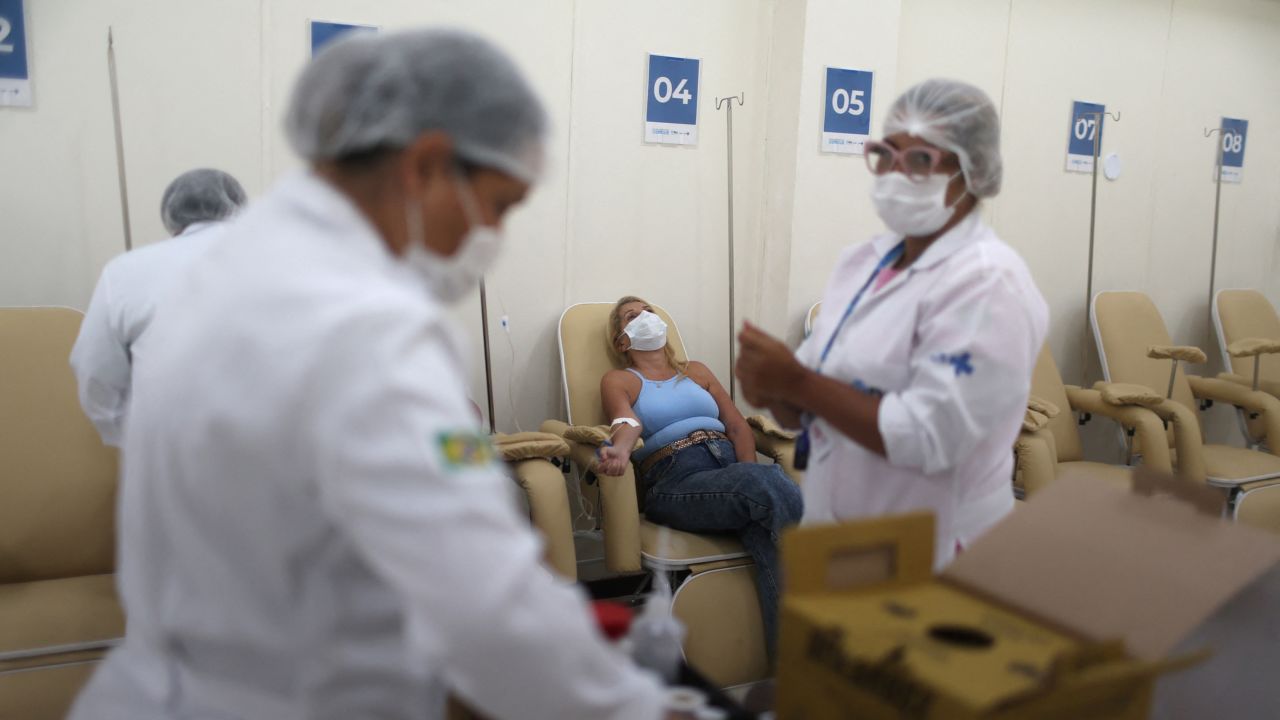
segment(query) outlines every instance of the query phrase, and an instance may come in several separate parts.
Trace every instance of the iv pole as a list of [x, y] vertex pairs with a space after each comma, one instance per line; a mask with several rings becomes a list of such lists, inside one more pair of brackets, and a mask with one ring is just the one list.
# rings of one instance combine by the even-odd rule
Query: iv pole
[[1105, 111], [1081, 112], [1078, 117], [1094, 117], [1096, 129], [1093, 136], [1092, 169], [1092, 178], [1087, 269], [1085, 339], [1081, 344], [1082, 352], [1081, 379], [1083, 387], [1088, 387], [1087, 379], [1089, 334], [1089, 316], [1093, 292], [1096, 216], [1098, 177], [1103, 118], [1108, 117], [1119, 123], [1122, 114], [1118, 111], [1114, 114]]
[[485, 282], [482, 276], [479, 286], [481, 321], [486, 387], [488, 419], [489, 430], [492, 435], [496, 433], [492, 368], [487, 303], [487, 292]]
[[1089, 112], [1081, 113], [1079, 117], [1094, 116], [1097, 126], [1097, 130], [1094, 134], [1093, 147], [1092, 182], [1090, 216], [1087, 289], [1086, 298], [1086, 309], [1090, 305], [1092, 298], [1095, 240], [1097, 187], [1102, 123], [1104, 116], [1119, 122], [1121, 117], [1120, 112], [1114, 113], [1104, 112]]
[[736, 403], [736, 378], [734, 374], [734, 367], [736, 362], [735, 285], [734, 230], [734, 194], [732, 109], [735, 100], [740, 107], [744, 104], [745, 92], [738, 95], [716, 99], [716, 110], [720, 110], [722, 106], [726, 108], [727, 134], [728, 240], [729, 336], [729, 366], [730, 396]]
[[122, 123], [119, 98], [116, 61], [112, 28], [108, 28], [108, 48], [107, 52], [110, 94], [112, 107], [115, 145], [124, 235], [126, 251], [132, 250], [131, 226], [126, 175]]
[[1209, 298], [1208, 307], [1210, 308], [1211, 322], [1212, 323], [1213, 304], [1216, 280], [1216, 262], [1218, 251], [1219, 222], [1222, 181], [1223, 142], [1220, 140], [1224, 130], [1220, 127], [1216, 129], [1204, 128], [1204, 137], [1208, 138], [1216, 134], [1220, 137], [1217, 146], [1215, 170], [1215, 197], [1213, 223], [1211, 264], [1210, 273]]

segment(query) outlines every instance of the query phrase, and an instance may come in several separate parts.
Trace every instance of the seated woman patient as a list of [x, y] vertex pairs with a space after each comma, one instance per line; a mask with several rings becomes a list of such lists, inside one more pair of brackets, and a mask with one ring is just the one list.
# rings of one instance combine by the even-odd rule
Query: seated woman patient
[[[757, 566], [757, 582], [767, 646], [771, 658], [775, 642], [779, 575], [777, 544], [781, 530], [798, 522], [804, 512], [800, 488], [775, 464], [757, 464], [754, 439], [750, 428], [719, 381], [705, 365], [697, 361], [680, 362], [667, 340], [667, 326], [644, 300], [630, 296], [619, 299], [608, 317], [612, 349], [624, 369], [609, 371], [601, 381], [601, 394], [606, 416], [613, 418], [612, 445], [601, 448], [598, 473], [621, 476], [629, 460], [636, 462], [643, 509], [648, 520], [678, 530], [700, 533], [736, 533]], [[645, 446], [633, 453], [637, 438], [643, 438]]]

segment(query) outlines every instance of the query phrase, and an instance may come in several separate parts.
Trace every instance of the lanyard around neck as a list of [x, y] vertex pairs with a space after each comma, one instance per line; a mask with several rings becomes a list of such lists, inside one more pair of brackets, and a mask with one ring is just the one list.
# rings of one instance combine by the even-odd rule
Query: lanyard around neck
[[820, 372], [841, 332], [867, 290], [871, 287], [881, 272], [895, 263], [901, 258], [905, 251], [905, 240], [900, 242], [881, 259], [867, 280], [854, 296], [846, 308], [837, 325], [828, 340], [821, 354], [817, 368], [817, 372]]

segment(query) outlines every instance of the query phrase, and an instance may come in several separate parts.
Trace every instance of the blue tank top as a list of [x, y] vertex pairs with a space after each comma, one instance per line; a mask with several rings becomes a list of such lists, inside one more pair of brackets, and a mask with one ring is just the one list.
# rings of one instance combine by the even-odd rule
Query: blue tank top
[[663, 381], [649, 380], [633, 368], [626, 368], [642, 380], [642, 388], [633, 407], [642, 425], [642, 438], [645, 443], [644, 447], [633, 453], [633, 460], [640, 462], [662, 447], [684, 437], [697, 430], [710, 430], [724, 432], [725, 427], [719, 419], [719, 408], [711, 394], [694, 381], [682, 375]]

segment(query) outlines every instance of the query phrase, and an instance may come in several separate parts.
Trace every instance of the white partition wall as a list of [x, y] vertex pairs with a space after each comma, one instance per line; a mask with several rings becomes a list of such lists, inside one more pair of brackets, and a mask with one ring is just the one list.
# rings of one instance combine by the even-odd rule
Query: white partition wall
[[[26, 2], [35, 108], [0, 109], [0, 303], [85, 305], [103, 263], [124, 248], [106, 59], [107, 27], [115, 34], [133, 234], [137, 246], [160, 239], [159, 194], [173, 175], [208, 164], [234, 173], [255, 196], [298, 165], [280, 131], [290, 86], [308, 58], [308, 19], [376, 25], [384, 31], [422, 24], [458, 25], [480, 31], [513, 53], [542, 95], [552, 117], [546, 178], [507, 225], [507, 251], [489, 278], [497, 425], [505, 431], [562, 415], [554, 323], [567, 304], [640, 293], [676, 314], [694, 353], [728, 381], [725, 122], [715, 97], [745, 93], [745, 105], [734, 110], [737, 313], [794, 343], [840, 249], [880, 231], [867, 196], [871, 183], [860, 156], [823, 154], [818, 150], [826, 66], [873, 71], [871, 135], [878, 135], [889, 104], [908, 85], [930, 76], [961, 77], [985, 89], [1001, 109], [1006, 174], [1004, 192], [982, 210], [997, 232], [1024, 255], [1052, 308], [1051, 345], [1068, 383], [1099, 378], [1085, 326], [1090, 177], [1063, 171], [1071, 101], [1103, 102], [1123, 119], [1105, 122], [1103, 153], [1120, 155], [1121, 177], [1099, 182], [1093, 289], [1143, 288], [1163, 310], [1175, 340], [1200, 345], [1216, 358], [1208, 322], [1208, 269], [1212, 228], [1214, 140], [1201, 135], [1224, 115], [1250, 120], [1243, 184], [1223, 186], [1217, 287], [1255, 286], [1279, 302], [1280, 184], [1280, 3], [1258, 0], [742, 0], [535, 0], [391, 0], [375, 3], [346, 0], [66, 0]], [[642, 134], [648, 52], [700, 58], [699, 141], [694, 147], [645, 145]], [[473, 341], [472, 395], [484, 406], [478, 304], [474, 298], [456, 310]], [[1235, 442], [1233, 418], [1215, 409], [1207, 417], [1211, 437]], [[1110, 433], [1088, 438], [1095, 455], [1111, 453]]]

